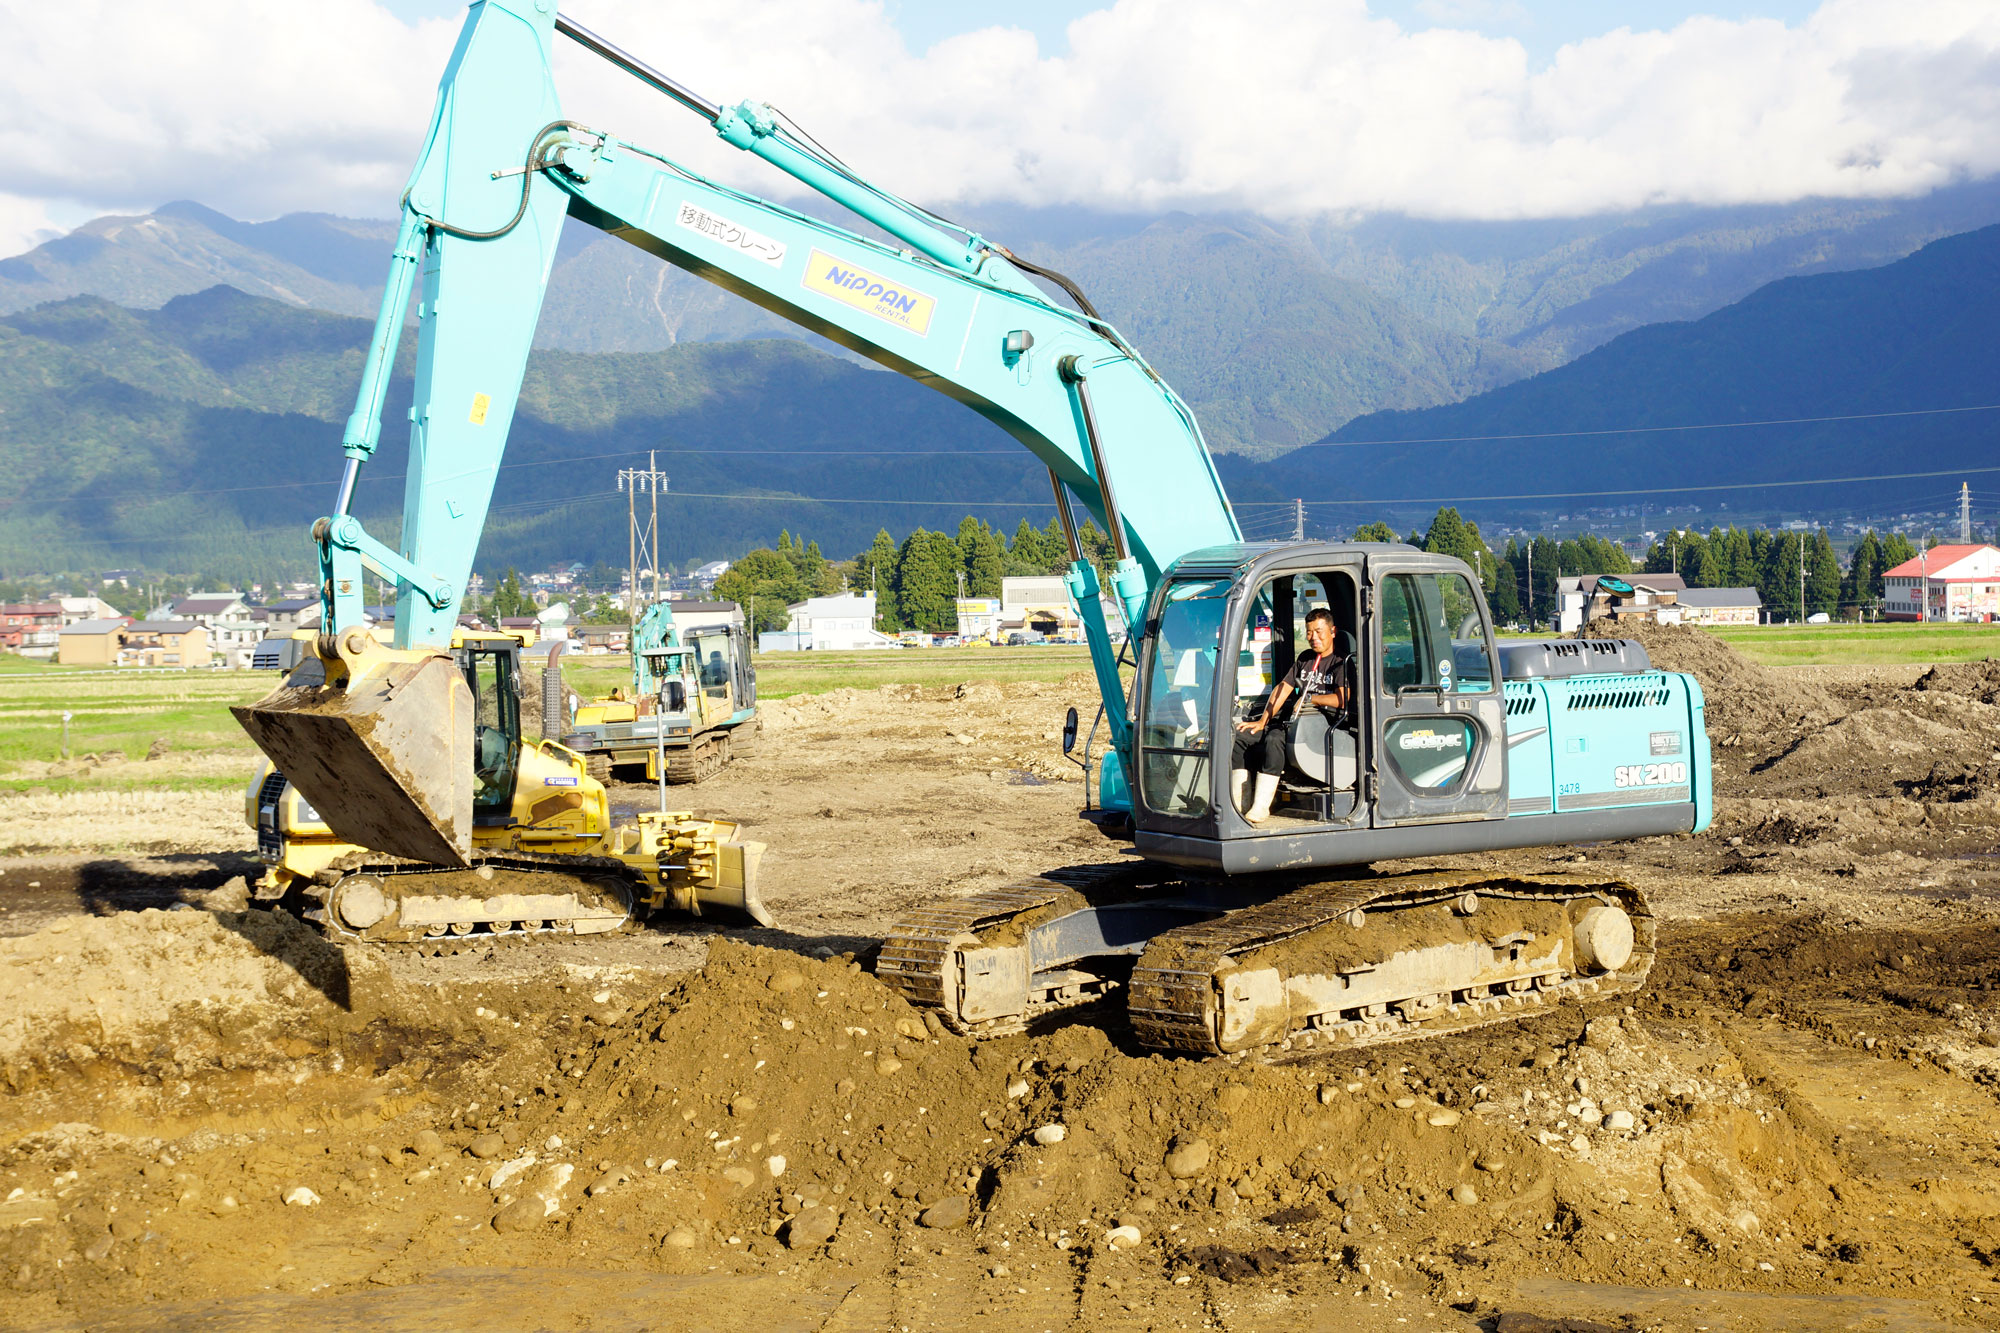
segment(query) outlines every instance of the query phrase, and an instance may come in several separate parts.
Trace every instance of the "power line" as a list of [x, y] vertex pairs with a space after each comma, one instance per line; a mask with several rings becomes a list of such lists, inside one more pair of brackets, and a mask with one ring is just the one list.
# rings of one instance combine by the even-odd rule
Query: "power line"
[[1393, 499], [1337, 499], [1318, 502], [1338, 506], [1448, 504], [1529, 500], [1580, 499], [1616, 496], [1775, 489], [1785, 487], [1857, 483], [1993, 473], [2000, 473], [2000, 467], [1958, 468], [1921, 472], [1721, 484], [1622, 489], [1584, 492], [1426, 497], [1413, 497]]
[[1301, 447], [1342, 447], [1423, 444], [1496, 442], [1651, 433], [1667, 433], [1752, 428], [1772, 426], [1886, 419], [2000, 410], [2000, 404], [1940, 408], [1684, 425], [1645, 426], [1523, 433], [1401, 439], [1341, 440], [1320, 440]]

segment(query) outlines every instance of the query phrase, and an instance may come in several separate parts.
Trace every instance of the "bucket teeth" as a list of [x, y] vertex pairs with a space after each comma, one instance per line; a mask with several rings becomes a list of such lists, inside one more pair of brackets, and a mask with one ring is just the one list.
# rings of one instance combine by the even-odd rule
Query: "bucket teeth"
[[466, 866], [471, 851], [473, 702], [463, 677], [447, 654], [383, 649], [371, 642], [335, 663], [307, 662], [263, 701], [230, 710], [249, 735], [342, 840], [392, 855], [447, 866]]

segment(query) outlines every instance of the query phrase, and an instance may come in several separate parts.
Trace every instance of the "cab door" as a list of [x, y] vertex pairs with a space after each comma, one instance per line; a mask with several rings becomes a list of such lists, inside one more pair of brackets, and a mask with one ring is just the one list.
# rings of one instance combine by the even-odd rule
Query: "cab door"
[[1370, 712], [1363, 725], [1368, 742], [1367, 766], [1373, 823], [1378, 826], [1506, 818], [1506, 748], [1501, 683], [1485, 601], [1461, 564], [1448, 558], [1419, 559], [1372, 556], [1367, 563], [1367, 644], [1361, 692]]

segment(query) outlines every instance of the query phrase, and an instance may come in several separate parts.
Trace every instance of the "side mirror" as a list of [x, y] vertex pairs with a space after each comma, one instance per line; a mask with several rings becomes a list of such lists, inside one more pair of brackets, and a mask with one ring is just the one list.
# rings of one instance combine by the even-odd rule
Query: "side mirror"
[[672, 712], [683, 712], [686, 707], [686, 691], [683, 682], [676, 680], [665, 681], [664, 696], [666, 710]]
[[1077, 709], [1071, 706], [1066, 712], [1062, 735], [1062, 747], [1064, 755], [1069, 755], [1073, 749], [1077, 739], [1079, 720]]

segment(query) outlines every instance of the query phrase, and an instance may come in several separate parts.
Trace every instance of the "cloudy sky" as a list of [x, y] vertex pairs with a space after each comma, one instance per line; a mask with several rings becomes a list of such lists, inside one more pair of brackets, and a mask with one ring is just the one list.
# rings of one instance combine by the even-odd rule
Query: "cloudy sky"
[[[770, 100], [883, 185], [935, 206], [989, 200], [1130, 210], [1248, 208], [1276, 216], [1388, 210], [1455, 219], [1565, 216], [1671, 202], [1719, 203], [1915, 193], [2000, 170], [2000, 3], [1990, 0], [1340, 0], [1017, 0], [997, 26], [993, 7], [943, 0], [762, 0], [740, 5], [564, 0], [564, 11], [717, 101]], [[464, 12], [453, 0], [218, 0], [147, 6], [134, 0], [0, 0], [0, 44], [10, 63], [0, 94], [0, 256], [104, 212], [138, 212], [183, 197], [250, 219], [303, 209], [388, 217], [427, 121], [437, 76]], [[556, 70], [568, 113], [753, 189], [784, 197], [792, 182], [716, 142], [702, 124], [563, 42]]]

